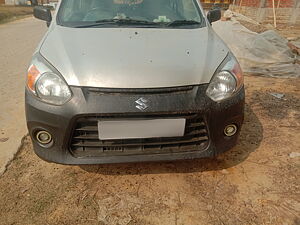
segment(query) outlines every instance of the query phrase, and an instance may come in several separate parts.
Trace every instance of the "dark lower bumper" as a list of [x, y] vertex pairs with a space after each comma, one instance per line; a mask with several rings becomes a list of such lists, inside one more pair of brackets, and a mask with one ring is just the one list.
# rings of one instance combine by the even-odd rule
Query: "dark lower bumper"
[[[205, 157], [211, 157], [230, 149], [236, 144], [239, 132], [232, 137], [226, 137], [223, 132], [226, 125], [233, 124], [237, 125], [240, 131], [244, 116], [244, 102], [245, 96], [243, 88], [233, 97], [220, 103], [216, 103], [207, 98], [205, 92], [208, 85], [200, 85], [188, 90], [181, 90], [173, 92], [159, 93], [109, 93], [93, 90], [86, 88], [73, 87], [71, 88], [74, 95], [71, 101], [62, 106], [55, 106], [43, 103], [26, 91], [26, 113], [28, 130], [32, 139], [35, 153], [44, 160], [64, 164], [94, 164], [149, 161], [163, 161], [185, 159], [191, 159]], [[92, 157], [75, 157], [70, 150], [70, 142], [75, 124], [78, 118], [83, 116], [132, 115], [151, 115], [167, 114], [171, 113], [195, 113], [200, 115], [205, 120], [209, 135], [209, 142], [205, 149], [194, 149], [191, 151], [180, 152], [131, 155], [112, 155]], [[38, 145], [34, 137], [35, 132], [40, 129], [45, 130], [53, 135], [54, 145], [50, 148], [44, 148]], [[135, 100], [145, 96], [149, 101], [149, 107], [143, 112], [136, 108]]]

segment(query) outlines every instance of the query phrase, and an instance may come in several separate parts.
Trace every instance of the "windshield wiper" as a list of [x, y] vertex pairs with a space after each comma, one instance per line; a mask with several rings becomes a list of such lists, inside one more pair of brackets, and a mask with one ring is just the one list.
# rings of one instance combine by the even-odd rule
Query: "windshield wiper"
[[85, 28], [94, 27], [106, 24], [115, 24], [115, 23], [114, 21], [110, 21], [106, 20], [108, 21], [104, 21], [98, 22], [97, 21], [90, 23], [84, 24], [76, 26], [73, 27], [77, 28]]
[[157, 25], [157, 23], [149, 21], [143, 20], [139, 20], [127, 18], [123, 19], [109, 19], [99, 20], [92, 23], [76, 26], [76, 28], [84, 28], [93, 27], [110, 24], [117, 24], [134, 25]]
[[168, 23], [166, 23], [166, 26], [170, 27], [174, 26], [178, 26], [191, 25], [199, 25], [200, 23], [200, 22], [192, 20], [176, 20]]
[[113, 19], [116, 23], [129, 24], [134, 24], [149, 25], [157, 25], [157, 23], [151, 21], [143, 20], [132, 19], [130, 18], [127, 18], [123, 19]]
[[163, 25], [169, 27], [181, 26], [192, 25], [198, 25], [201, 23], [200, 22], [192, 20], [176, 20], [171, 22], [165, 23], [164, 22], [162, 23], [153, 22], [145, 20], [140, 20], [128, 18], [120, 19], [116, 19], [112, 18], [114, 19], [107, 19], [95, 21], [91, 23], [75, 26], [77, 28], [84, 28], [95, 27], [103, 25], [111, 24], [124, 25], [138, 25], [155, 26], [159, 26]]

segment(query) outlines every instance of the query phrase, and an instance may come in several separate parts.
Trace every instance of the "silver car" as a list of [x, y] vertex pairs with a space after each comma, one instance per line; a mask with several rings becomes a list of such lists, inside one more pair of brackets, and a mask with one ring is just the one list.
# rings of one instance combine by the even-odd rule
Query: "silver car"
[[26, 109], [27, 125], [33, 144], [35, 153], [44, 160], [64, 164], [94, 164], [145, 161], [160, 161], [212, 157], [233, 147], [236, 143], [244, 119], [244, 102], [245, 98], [242, 71], [236, 59], [223, 41], [219, 38], [211, 27], [211, 23], [220, 19], [221, 13], [219, 9], [214, 9], [205, 14], [198, 0], [61, 0], [53, 14], [50, 9], [42, 6], [35, 7], [34, 12], [35, 17], [46, 21], [49, 28], [33, 56], [27, 73], [26, 94]]

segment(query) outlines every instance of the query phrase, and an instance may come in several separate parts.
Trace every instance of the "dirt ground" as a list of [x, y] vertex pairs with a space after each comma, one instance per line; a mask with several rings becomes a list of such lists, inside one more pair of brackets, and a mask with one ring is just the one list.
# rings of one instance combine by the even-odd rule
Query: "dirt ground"
[[25, 121], [24, 104], [24, 86], [26, 78], [26, 72], [32, 55], [34, 51], [47, 29], [45, 22], [32, 18], [26, 18], [9, 23], [0, 25], [0, 103], [0, 176], [5, 169], [7, 162], [13, 159], [14, 154], [16, 153], [20, 144], [22, 137], [27, 133], [27, 129]]
[[[45, 225], [49, 224], [83, 225], [118, 224], [122, 225], [145, 224], [188, 225], [203, 224], [207, 225], [260, 224], [285, 225], [300, 224], [300, 157], [295, 154], [300, 152], [300, 79], [282, 79], [247, 76], [245, 78], [247, 99], [246, 104], [245, 121], [238, 145], [233, 149], [215, 159], [203, 159], [187, 161], [85, 166], [66, 166], [48, 163], [41, 160], [33, 153], [30, 139], [26, 138], [19, 153], [6, 172], [0, 179], [0, 225]], [[285, 96], [280, 99], [273, 97], [270, 93], [281, 93]]]

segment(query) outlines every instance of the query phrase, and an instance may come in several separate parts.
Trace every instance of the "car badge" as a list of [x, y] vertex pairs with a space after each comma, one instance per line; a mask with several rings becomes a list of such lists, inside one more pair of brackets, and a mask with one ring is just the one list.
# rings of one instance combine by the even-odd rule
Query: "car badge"
[[143, 111], [149, 107], [147, 103], [150, 101], [145, 98], [142, 97], [135, 101], [136, 105], [137, 104], [135, 107], [140, 110]]

